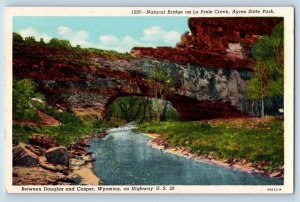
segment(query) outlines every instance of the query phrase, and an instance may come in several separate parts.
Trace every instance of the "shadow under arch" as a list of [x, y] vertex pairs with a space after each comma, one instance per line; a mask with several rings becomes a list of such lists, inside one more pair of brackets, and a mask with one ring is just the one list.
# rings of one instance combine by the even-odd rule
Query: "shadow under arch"
[[[134, 94], [132, 95], [126, 95], [111, 97], [109, 101], [106, 105], [106, 110], [104, 118], [110, 120], [112, 117], [122, 119], [128, 122], [134, 121], [138, 122], [149, 121], [155, 121], [158, 115], [161, 121], [172, 120], [180, 120], [179, 114], [176, 108], [174, 108], [172, 104], [169, 100], [165, 99], [157, 99], [152, 96], [147, 96]], [[158, 112], [157, 102], [161, 102], [161, 110]]]

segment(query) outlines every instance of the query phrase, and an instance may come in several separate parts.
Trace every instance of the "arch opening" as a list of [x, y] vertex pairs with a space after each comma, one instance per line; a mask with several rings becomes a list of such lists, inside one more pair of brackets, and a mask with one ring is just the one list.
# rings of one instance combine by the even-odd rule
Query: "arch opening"
[[150, 121], [162, 121], [175, 120], [179, 120], [179, 114], [176, 109], [172, 106], [171, 102], [165, 99], [162, 99], [143, 96], [137, 96], [120, 96], [115, 98], [109, 105], [106, 110], [104, 118], [107, 120], [115, 119], [119, 119], [128, 122], [134, 121], [140, 123]]

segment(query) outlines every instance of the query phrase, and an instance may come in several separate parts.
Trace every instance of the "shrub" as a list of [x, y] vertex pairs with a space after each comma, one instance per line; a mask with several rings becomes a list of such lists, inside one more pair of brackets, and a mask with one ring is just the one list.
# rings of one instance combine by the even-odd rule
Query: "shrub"
[[34, 108], [35, 102], [30, 98], [37, 97], [42, 98], [44, 97], [40, 94], [36, 92], [36, 85], [34, 81], [30, 79], [24, 79], [22, 80], [14, 80], [13, 83], [13, 119], [16, 120], [38, 120], [39, 118], [35, 109]]

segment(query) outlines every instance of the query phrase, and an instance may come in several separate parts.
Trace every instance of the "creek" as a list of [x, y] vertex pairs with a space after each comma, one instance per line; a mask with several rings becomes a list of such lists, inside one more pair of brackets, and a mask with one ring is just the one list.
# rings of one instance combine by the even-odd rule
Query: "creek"
[[110, 185], [282, 185], [284, 180], [272, 178], [265, 176], [232, 169], [205, 162], [201, 162], [168, 153], [152, 147], [148, 143], [149, 138], [139, 132], [135, 131], [133, 125], [129, 125], [119, 128], [111, 129], [105, 138], [93, 140], [91, 144], [90, 151], [95, 154], [96, 160], [93, 164], [93, 168], [96, 175], [100, 177], [105, 184]]

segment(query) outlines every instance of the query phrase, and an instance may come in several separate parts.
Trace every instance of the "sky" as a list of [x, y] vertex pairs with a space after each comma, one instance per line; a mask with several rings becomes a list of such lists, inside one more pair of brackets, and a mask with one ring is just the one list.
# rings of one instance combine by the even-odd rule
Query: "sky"
[[168, 46], [174, 47], [184, 32], [189, 31], [187, 23], [188, 19], [187, 17], [151, 17], [147, 16], [141, 17], [122, 17], [96, 16], [92, 17], [82, 16], [15, 16], [13, 19], [13, 31], [21, 34], [23, 38], [30, 36], [34, 36], [38, 40], [42, 37], [46, 43], [52, 38], [56, 38], [69, 40], [72, 46], [80, 45], [82, 47], [90, 47], [109, 50], [115, 50], [121, 52], [130, 52], [131, 48], [137, 46], [147, 47]]

